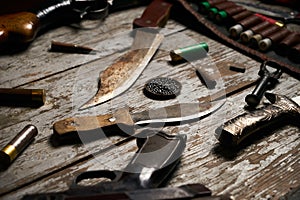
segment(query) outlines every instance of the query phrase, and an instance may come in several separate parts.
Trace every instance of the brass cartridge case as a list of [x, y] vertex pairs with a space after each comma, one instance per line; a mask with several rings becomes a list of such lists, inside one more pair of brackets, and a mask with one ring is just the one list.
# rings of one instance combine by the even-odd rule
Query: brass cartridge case
[[36, 136], [38, 132], [37, 128], [33, 125], [28, 125], [22, 129], [0, 152], [0, 169], [3, 170], [7, 168], [16, 158], [33, 140], [35, 136]]
[[0, 105], [9, 106], [21, 106], [38, 107], [44, 105], [45, 101], [45, 91], [42, 89], [16, 89], [4, 88], [0, 88]]

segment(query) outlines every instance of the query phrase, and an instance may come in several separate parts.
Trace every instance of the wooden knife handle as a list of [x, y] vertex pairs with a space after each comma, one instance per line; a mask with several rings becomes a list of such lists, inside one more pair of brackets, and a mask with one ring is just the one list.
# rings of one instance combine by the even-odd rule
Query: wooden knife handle
[[56, 122], [54, 123], [53, 128], [54, 133], [55, 133], [59, 135], [69, 134], [67, 133], [86, 132], [91, 131], [103, 128], [110, 129], [112, 129], [116, 131], [121, 131], [124, 133], [129, 134], [133, 133], [134, 123], [127, 109], [119, 109], [113, 114], [108, 114], [96, 116], [84, 116], [67, 118]]
[[26, 0], [26, 2], [25, 4], [23, 0], [12, 0], [8, 1], [0, 1], [0, 13], [1, 15], [6, 14], [19, 12], [26, 11], [30, 9], [39, 7], [40, 5], [46, 1], [47, 0]]
[[141, 17], [134, 20], [133, 25], [134, 28], [147, 27], [164, 27], [169, 17], [172, 4], [166, 0], [153, 0], [148, 6], [143, 13]]
[[15, 43], [27, 43], [32, 41], [35, 37], [39, 29], [40, 23], [40, 22], [36, 15], [30, 12], [18, 12], [20, 13], [15, 13], [3, 15], [0, 16], [0, 44], [3, 43], [7, 42], [9, 40], [13, 41]]

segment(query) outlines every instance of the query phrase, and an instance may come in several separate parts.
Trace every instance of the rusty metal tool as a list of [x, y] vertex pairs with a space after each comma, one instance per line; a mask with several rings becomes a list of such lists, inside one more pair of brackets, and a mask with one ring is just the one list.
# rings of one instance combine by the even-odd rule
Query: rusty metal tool
[[96, 95], [92, 98], [80, 108], [81, 110], [92, 107], [107, 101], [121, 94], [125, 91], [130, 88], [144, 70], [154, 54], [160, 45], [163, 39], [163, 35], [156, 32], [151, 29], [145, 28], [136, 30], [134, 40], [131, 49], [117, 60], [117, 61], [103, 71], [100, 75], [100, 79], [101, 83]]
[[[90, 100], [80, 108], [82, 110], [99, 104], [107, 101], [119, 95], [128, 89], [136, 80], [142, 72], [159, 46], [163, 39], [163, 36], [160, 34], [152, 34], [147, 31], [140, 31], [138, 30], [136, 35], [132, 46], [130, 51], [124, 55], [117, 61], [112, 65], [102, 72], [100, 76], [101, 85], [96, 95]], [[172, 4], [165, 0], [154, 0], [148, 6], [140, 18], [136, 18], [133, 22], [133, 28], [149, 27], [153, 28], [162, 27], [165, 25], [169, 17]], [[116, 73], [120, 70], [123, 73]], [[153, 30], [149, 28], [148, 30]]]

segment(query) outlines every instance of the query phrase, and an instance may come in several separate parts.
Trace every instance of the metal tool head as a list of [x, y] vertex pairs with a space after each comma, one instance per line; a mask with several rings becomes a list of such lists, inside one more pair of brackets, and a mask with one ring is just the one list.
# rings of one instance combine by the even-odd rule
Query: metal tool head
[[[261, 76], [265, 76], [266, 75], [270, 77], [271, 78], [278, 79], [282, 75], [282, 71], [280, 67], [275, 63], [271, 61], [265, 61], [261, 64], [260, 69], [260, 70], [258, 74]], [[272, 66], [273, 70], [270, 70], [269, 66]]]
[[[135, 155], [126, 167], [122, 171], [118, 171], [101, 170], [84, 172], [75, 178], [73, 183], [69, 191], [72, 193], [79, 193], [83, 194], [85, 191], [101, 193], [107, 193], [115, 191], [130, 191], [138, 189], [155, 188], [161, 185], [166, 180], [177, 165], [186, 146], [186, 135], [169, 135], [161, 131], [157, 132], [150, 130], [145, 130], [145, 135], [149, 135], [145, 138], [137, 138], [137, 142], [138, 150]], [[94, 178], [106, 178], [111, 179], [111, 181], [105, 182], [100, 182], [93, 186], [84, 186], [78, 185], [81, 181]]]

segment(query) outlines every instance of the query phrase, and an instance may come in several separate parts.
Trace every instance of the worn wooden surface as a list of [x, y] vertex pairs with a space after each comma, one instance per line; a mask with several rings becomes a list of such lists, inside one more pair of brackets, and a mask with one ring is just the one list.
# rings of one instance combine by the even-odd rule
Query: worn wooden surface
[[[52, 129], [53, 123], [64, 118], [76, 116], [107, 114], [127, 105], [132, 113], [176, 103], [185, 103], [208, 100], [216, 93], [227, 92], [226, 104], [215, 113], [201, 120], [163, 128], [168, 134], [187, 134], [188, 141], [180, 164], [167, 186], [178, 186], [189, 183], [202, 183], [212, 190], [213, 194], [222, 194], [229, 193], [236, 199], [278, 199], [292, 190], [300, 187], [300, 149], [299, 127], [287, 125], [263, 134], [266, 136], [244, 146], [233, 154], [228, 155], [228, 150], [219, 146], [214, 130], [224, 122], [244, 112], [245, 98], [254, 88], [260, 63], [213, 40], [206, 36], [188, 29], [175, 21], [169, 20], [164, 30], [165, 38], [163, 43], [156, 55], [136, 82], [127, 92], [106, 103], [84, 111], [78, 111], [78, 108], [96, 93], [99, 74], [130, 47], [132, 39], [129, 35], [133, 19], [140, 16], [145, 8], [137, 8], [112, 14], [97, 28], [92, 30], [77, 30], [67, 27], [61, 27], [39, 36], [26, 51], [13, 55], [4, 55], [0, 57], [0, 86], [7, 88], [40, 88], [46, 90], [46, 104], [39, 108], [22, 108], [0, 107], [0, 148], [4, 147], [25, 125], [30, 124], [37, 126], [39, 133], [35, 140], [12, 164], [6, 171], [0, 172], [0, 199], [20, 199], [24, 194], [40, 192], [57, 192], [67, 189], [76, 175], [87, 170], [105, 169], [116, 170], [123, 169], [132, 157], [137, 148], [134, 140], [120, 146], [109, 147], [125, 138], [120, 136], [105, 138], [94, 138], [90, 142], [84, 135], [80, 144], [69, 141], [70, 144], [58, 145], [51, 143]], [[221, 87], [214, 90], [208, 90], [195, 74], [195, 67], [189, 63], [183, 63], [175, 66], [170, 64], [169, 50], [204, 41], [209, 45], [209, 56], [202, 59], [201, 65], [216, 67], [220, 73]], [[182, 85], [182, 91], [176, 99], [165, 101], [154, 101], [144, 96], [142, 90], [146, 81], [157, 76], [176, 78]], [[51, 40], [81, 44], [99, 50], [96, 55], [80, 55], [48, 52]], [[292, 97], [300, 94], [299, 87], [299, 80], [287, 74], [283, 74], [274, 92]], [[247, 68], [245, 73], [235, 72], [228, 69], [230, 65]]]

